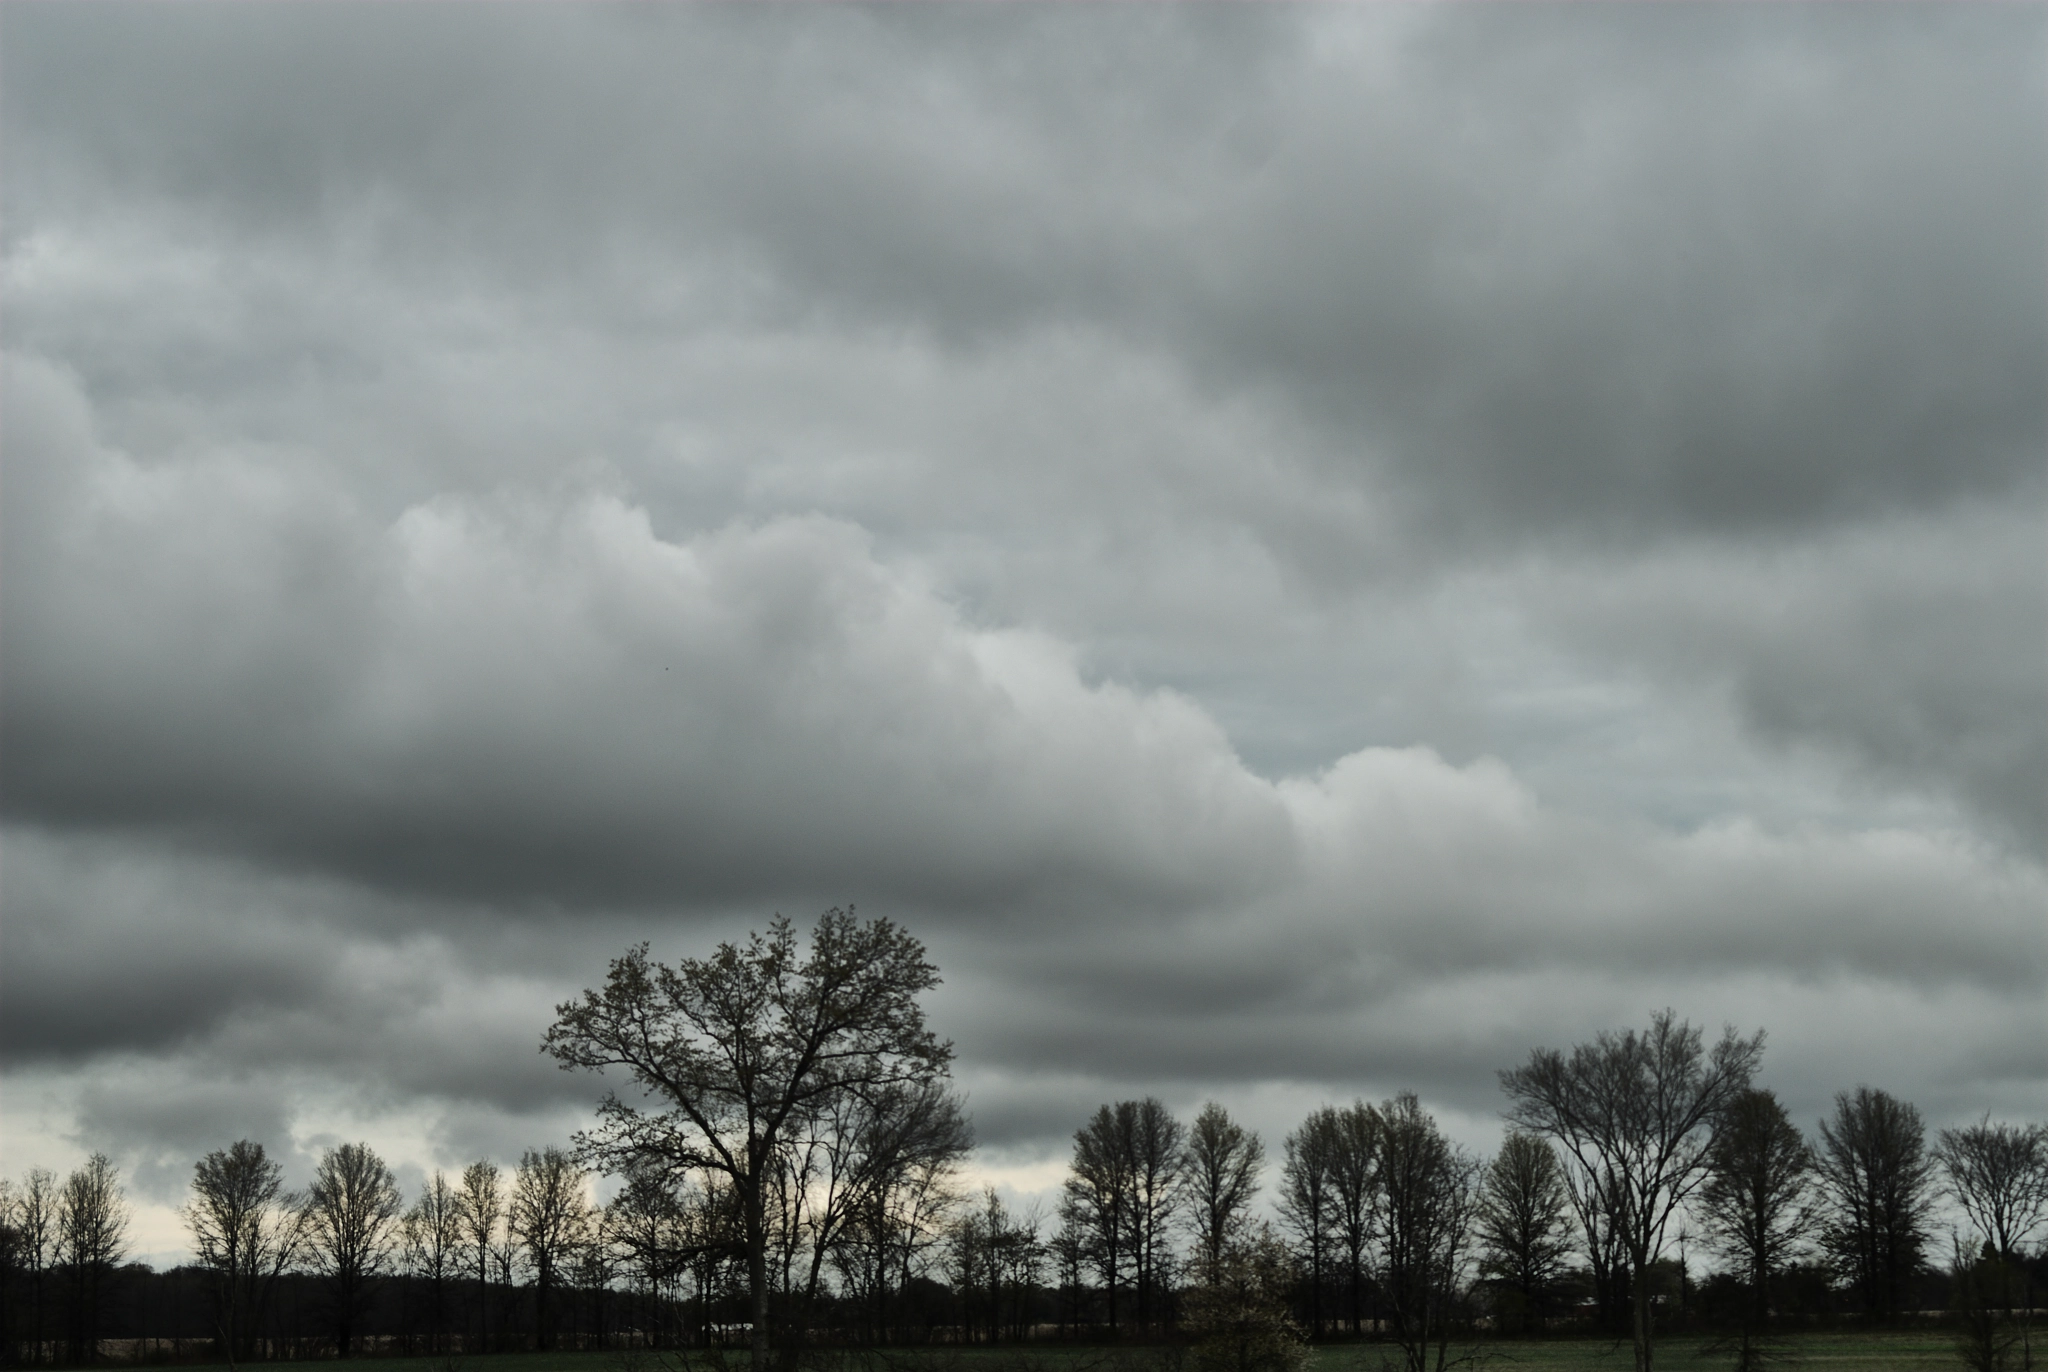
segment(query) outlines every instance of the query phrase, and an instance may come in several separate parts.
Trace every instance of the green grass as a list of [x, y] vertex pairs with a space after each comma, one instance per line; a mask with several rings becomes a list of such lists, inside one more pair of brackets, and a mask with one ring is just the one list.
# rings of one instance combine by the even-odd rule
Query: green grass
[[[1950, 1330], [1930, 1329], [1907, 1332], [1806, 1333], [1788, 1337], [1781, 1366], [1788, 1372], [1962, 1372]], [[480, 1354], [451, 1360], [440, 1357], [381, 1357], [357, 1359], [366, 1372], [678, 1372], [674, 1364], [643, 1353], [637, 1364], [615, 1351]], [[1627, 1341], [1580, 1339], [1482, 1342], [1476, 1372], [1630, 1372], [1634, 1361]], [[1117, 1372], [1104, 1366], [1109, 1349], [1035, 1343], [1022, 1348], [1011, 1346], [929, 1349], [934, 1372], [971, 1372], [978, 1363], [993, 1372], [1025, 1367], [1052, 1372], [1069, 1363], [1075, 1372]], [[1713, 1351], [1714, 1339], [1688, 1335], [1663, 1337], [1656, 1346], [1656, 1363], [1661, 1372], [1716, 1372], [1733, 1364], [1733, 1353]], [[1317, 1349], [1308, 1372], [1380, 1372], [1392, 1348], [1374, 1344], [1334, 1344]], [[727, 1350], [727, 1365], [734, 1372], [743, 1372], [748, 1358], [743, 1350]], [[237, 1372], [285, 1371], [298, 1364], [247, 1364]], [[183, 1365], [178, 1372], [226, 1372], [224, 1364]], [[900, 1351], [906, 1368], [923, 1361], [916, 1350]]]
[[[1962, 1372], [1950, 1331], [1934, 1329], [1910, 1332], [1804, 1333], [1786, 1338], [1780, 1364], [1788, 1372]], [[1634, 1366], [1631, 1344], [1604, 1339], [1559, 1339], [1555, 1340], [1490, 1342], [1481, 1345], [1484, 1372], [1628, 1372]], [[1717, 1339], [1687, 1335], [1663, 1337], [1655, 1346], [1655, 1366], [1666, 1372], [1710, 1372], [1733, 1364], [1733, 1352], [1716, 1351]], [[1311, 1372], [1377, 1372], [1384, 1349], [1370, 1344], [1329, 1346], [1319, 1349]]]

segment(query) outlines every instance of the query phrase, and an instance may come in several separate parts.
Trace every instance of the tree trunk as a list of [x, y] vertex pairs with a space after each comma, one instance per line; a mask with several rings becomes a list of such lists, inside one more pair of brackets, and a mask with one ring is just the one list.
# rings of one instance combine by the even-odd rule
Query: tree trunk
[[1631, 1301], [1633, 1312], [1632, 1328], [1635, 1372], [1651, 1372], [1652, 1358], [1651, 1297], [1646, 1263], [1638, 1263], [1633, 1274]]
[[769, 1365], [768, 1297], [765, 1220], [758, 1182], [745, 1200], [745, 1216], [751, 1319], [749, 1346], [752, 1372], [765, 1372]]

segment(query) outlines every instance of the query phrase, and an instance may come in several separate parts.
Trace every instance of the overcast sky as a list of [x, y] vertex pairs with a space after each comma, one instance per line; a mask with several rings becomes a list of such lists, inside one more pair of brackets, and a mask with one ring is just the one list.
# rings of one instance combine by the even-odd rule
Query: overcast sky
[[1497, 1069], [1670, 1006], [1699, 1024], [1769, 1031], [1763, 1075], [1809, 1130], [1836, 1090], [1871, 1083], [1917, 1103], [1931, 1121], [2048, 1118], [2048, 16], [2038, 6], [136, 6], [11, 3], [0, 14], [4, 523], [0, 637], [5, 1172], [110, 1152], [145, 1209], [137, 1247], [169, 1254], [193, 1158], [247, 1135], [306, 1171], [323, 1144], [369, 1138], [406, 1176], [568, 1138], [600, 1087], [538, 1055], [550, 1011], [638, 938], [677, 959], [766, 922], [851, 902], [924, 938], [947, 980], [929, 1010], [953, 1039], [988, 1171], [1025, 1190], [1049, 1183], [1097, 1102], [1153, 1093], [1184, 1114], [1213, 1096], [1277, 1141], [1310, 1105], [1413, 1088], [1475, 1147], [1498, 1136]]

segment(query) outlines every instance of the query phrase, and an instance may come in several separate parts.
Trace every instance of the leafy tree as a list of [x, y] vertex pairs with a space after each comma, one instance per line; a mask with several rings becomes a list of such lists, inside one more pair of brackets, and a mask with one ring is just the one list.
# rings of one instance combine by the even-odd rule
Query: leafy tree
[[1769, 1090], [1749, 1089], [1737, 1094], [1725, 1109], [1709, 1155], [1709, 1173], [1697, 1206], [1715, 1250], [1742, 1266], [1749, 1285], [1750, 1323], [1760, 1329], [1768, 1320], [1771, 1281], [1797, 1253], [1817, 1216], [1810, 1192], [1813, 1164], [1811, 1151], [1781, 1103]]
[[300, 1248], [303, 1231], [298, 1202], [284, 1191], [282, 1165], [269, 1158], [260, 1143], [243, 1139], [196, 1162], [190, 1197], [181, 1214], [192, 1232], [198, 1263], [212, 1274], [216, 1321], [222, 1352], [230, 1368], [251, 1350], [263, 1300], [278, 1277], [292, 1264]]
[[1604, 1032], [1566, 1054], [1554, 1049], [1536, 1049], [1525, 1066], [1500, 1073], [1512, 1123], [1555, 1140], [1575, 1162], [1570, 1179], [1582, 1219], [1598, 1218], [1627, 1259], [1631, 1288], [1631, 1326], [1636, 1372], [1651, 1372], [1653, 1337], [1648, 1269], [1662, 1256], [1669, 1219], [1706, 1175], [1714, 1125], [1735, 1095], [1748, 1087], [1762, 1053], [1763, 1033], [1744, 1040], [1730, 1028], [1710, 1051], [1704, 1047], [1701, 1032], [1666, 1010], [1655, 1013], [1646, 1031]]
[[1815, 1166], [1829, 1208], [1820, 1239], [1840, 1274], [1849, 1281], [1869, 1314], [1878, 1318], [1896, 1315], [1903, 1307], [1908, 1281], [1923, 1268], [1933, 1192], [1933, 1162], [1925, 1150], [1924, 1130], [1918, 1110], [1880, 1090], [1860, 1086], [1853, 1092], [1838, 1093], [1833, 1117], [1822, 1121]]
[[1572, 1246], [1569, 1231], [1570, 1199], [1563, 1173], [1551, 1146], [1542, 1136], [1510, 1129], [1498, 1153], [1481, 1176], [1475, 1212], [1475, 1237], [1481, 1247], [1481, 1271], [1512, 1296], [1512, 1322], [1525, 1331], [1539, 1326], [1549, 1290], [1561, 1274]]
[[1294, 1270], [1285, 1244], [1264, 1225], [1228, 1242], [1204, 1281], [1186, 1293], [1184, 1326], [1192, 1337], [1191, 1362], [1195, 1372], [1303, 1372], [1310, 1358], [1310, 1347], [1289, 1313], [1287, 1297]]
[[711, 958], [665, 966], [652, 962], [644, 944], [613, 961], [604, 987], [561, 1005], [542, 1045], [566, 1069], [621, 1069], [663, 1109], [645, 1108], [608, 1091], [599, 1109], [599, 1127], [576, 1136], [583, 1153], [607, 1171], [621, 1173], [656, 1160], [681, 1171], [710, 1170], [728, 1179], [740, 1206], [752, 1319], [751, 1347], [756, 1368], [766, 1368], [769, 1354], [768, 1187], [788, 1130], [840, 1095], [869, 1095], [946, 1076], [953, 1049], [926, 1029], [918, 996], [939, 982], [918, 941], [886, 921], [858, 922], [850, 911], [832, 910], [819, 919], [805, 959], [788, 920], [780, 918], [742, 945], [721, 944]]
[[1221, 1263], [1225, 1252], [1243, 1231], [1264, 1163], [1264, 1147], [1257, 1134], [1233, 1122], [1224, 1107], [1213, 1101], [1204, 1104], [1190, 1129], [1182, 1166], [1188, 1190], [1190, 1223], [1195, 1232], [1201, 1280], [1213, 1286], [1221, 1280]]
[[330, 1148], [322, 1154], [303, 1206], [307, 1253], [327, 1285], [338, 1356], [352, 1357], [357, 1326], [390, 1259], [402, 1198], [390, 1169], [366, 1142]]

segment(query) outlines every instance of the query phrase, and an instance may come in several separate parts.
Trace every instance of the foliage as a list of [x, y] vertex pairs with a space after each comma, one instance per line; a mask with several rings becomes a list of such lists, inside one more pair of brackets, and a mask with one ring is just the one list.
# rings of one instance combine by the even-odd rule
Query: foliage
[[1310, 1351], [1303, 1333], [1289, 1315], [1287, 1295], [1294, 1276], [1287, 1247], [1263, 1225], [1246, 1238], [1225, 1248], [1215, 1268], [1215, 1278], [1190, 1289], [1183, 1299], [1183, 1324], [1193, 1340], [1190, 1359], [1195, 1372], [1304, 1372]]

